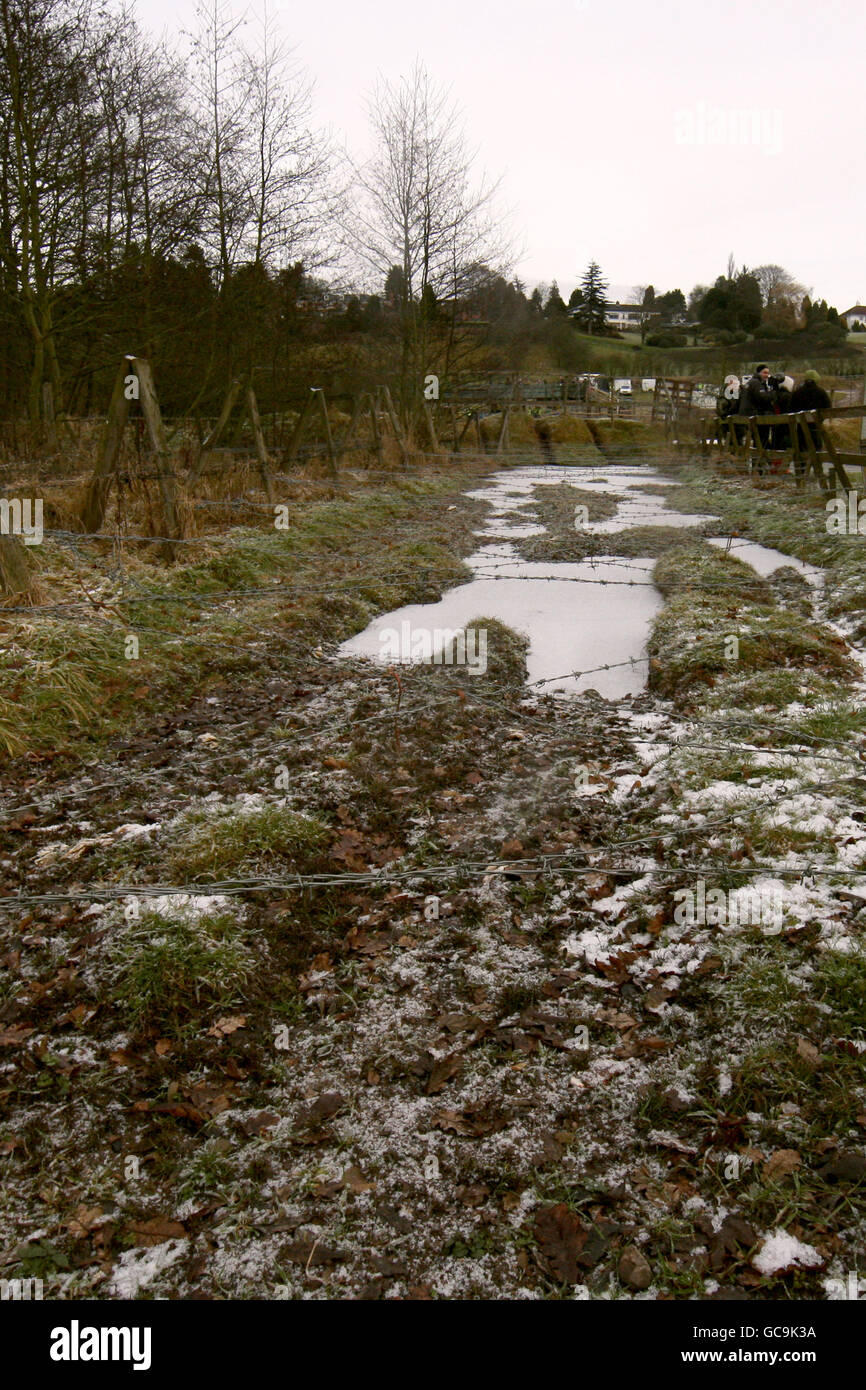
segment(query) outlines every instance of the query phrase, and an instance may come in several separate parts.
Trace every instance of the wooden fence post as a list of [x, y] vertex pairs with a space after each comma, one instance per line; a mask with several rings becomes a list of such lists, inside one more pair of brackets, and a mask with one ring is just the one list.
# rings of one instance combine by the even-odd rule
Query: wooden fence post
[[396, 411], [394, 406], [389, 387], [386, 385], [381, 388], [383, 398], [392, 428], [400, 450], [403, 467], [408, 465], [408, 449]]
[[275, 500], [266, 447], [256, 397], [251, 383], [247, 388], [246, 399], [254, 436], [260, 472], [268, 502], [273, 505]]
[[822, 414], [819, 410], [816, 414], [824, 448], [829, 457], [837, 479], [848, 493], [851, 489], [851, 483], [839, 458], [834, 444], [825, 425]]
[[29, 566], [26, 548], [15, 535], [0, 534], [0, 592], [13, 594], [26, 592], [29, 586]]
[[126, 395], [126, 379], [132, 372], [134, 360], [131, 356], [126, 356], [121, 364], [113, 389], [106, 422], [102, 435], [98, 458], [86, 492], [81, 514], [82, 527], [85, 533], [93, 533], [99, 531], [103, 523], [113, 475], [116, 471], [116, 465], [129, 412], [129, 401]]
[[242, 383], [239, 377], [231, 382], [223, 402], [219, 416], [213, 428], [200, 444], [193, 462], [188, 472], [188, 478], [190, 482], [195, 481], [199, 475], [203, 459], [208, 450], [213, 447], [221, 436], [229, 420]]
[[[173, 476], [166, 467], [168, 449], [165, 433], [149, 363], [145, 359], [133, 358], [133, 366], [139, 382], [139, 398], [153, 452], [163, 505], [163, 512], [167, 538], [180, 538], [182, 531], [176, 503], [176, 495]], [[162, 548], [167, 558], [173, 558], [175, 549], [170, 540]]]
[[378, 415], [378, 391], [369, 394], [370, 406], [371, 428], [378, 461], [379, 471], [384, 468], [384, 459], [383, 446]]
[[431, 448], [434, 452], [439, 452], [439, 444], [432, 411], [426, 398], [423, 402], [423, 409], [429, 435]]
[[326, 438], [326, 445], [328, 453], [331, 473], [336, 476], [338, 472], [336, 456], [330, 423], [327, 411], [327, 404], [323, 388], [316, 388], [321, 408]]
[[303, 405], [290, 440], [287, 453], [287, 461], [291, 463], [295, 460], [303, 431], [310, 413], [315, 403], [315, 396], [316, 388], [310, 388], [309, 394]]
[[351, 441], [357, 432], [360, 419], [362, 414], [365, 397], [365, 392], [354, 396], [352, 413], [349, 422], [336, 447], [336, 462], [338, 467]]
[[496, 455], [501, 455], [509, 434], [509, 407], [507, 403], [503, 403], [503, 416], [496, 447]]

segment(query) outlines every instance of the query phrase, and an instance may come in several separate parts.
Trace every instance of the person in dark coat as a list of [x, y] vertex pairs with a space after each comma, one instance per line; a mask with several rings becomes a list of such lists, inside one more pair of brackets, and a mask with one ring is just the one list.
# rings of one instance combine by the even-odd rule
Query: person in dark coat
[[[831, 399], [827, 392], [819, 385], [820, 377], [817, 371], [811, 369], [805, 373], [803, 382], [791, 393], [790, 412], [824, 410], [831, 408]], [[806, 426], [809, 430], [816, 450], [820, 450], [822, 443], [819, 425], [808, 421]], [[800, 435], [801, 441], [804, 448], [807, 443]], [[803, 425], [797, 427], [802, 431]]]
[[[741, 387], [740, 395], [739, 416], [769, 415], [773, 413], [773, 404], [775, 389], [770, 383], [770, 370], [767, 364], [760, 363], [756, 368], [744, 389]], [[757, 428], [762, 447], [766, 450], [770, 442], [771, 426], [760, 424]], [[759, 474], [763, 474], [763, 467], [759, 458], [757, 470]]]

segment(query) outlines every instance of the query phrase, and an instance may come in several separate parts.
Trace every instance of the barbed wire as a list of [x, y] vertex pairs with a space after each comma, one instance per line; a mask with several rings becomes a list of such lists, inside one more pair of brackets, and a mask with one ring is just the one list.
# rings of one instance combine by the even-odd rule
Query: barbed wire
[[488, 877], [493, 874], [512, 875], [551, 872], [578, 877], [594, 874], [630, 878], [720, 875], [755, 876], [760, 874], [799, 880], [821, 876], [853, 880], [866, 879], [866, 869], [850, 869], [812, 864], [802, 867], [772, 863], [757, 863], [745, 868], [726, 861], [709, 861], [671, 866], [616, 865], [605, 861], [574, 865], [566, 856], [548, 855], [525, 859], [489, 859], [485, 862], [455, 861], [449, 864], [423, 865], [398, 870], [384, 867], [369, 871], [349, 871], [332, 874], [292, 874], [274, 877], [256, 877], [177, 884], [135, 884], [93, 885], [61, 892], [38, 894], [11, 894], [0, 897], [0, 912], [22, 907], [84, 901], [98, 901], [171, 896], [208, 896], [339, 887], [351, 885], [380, 885], [414, 880], [448, 882], [457, 877]]

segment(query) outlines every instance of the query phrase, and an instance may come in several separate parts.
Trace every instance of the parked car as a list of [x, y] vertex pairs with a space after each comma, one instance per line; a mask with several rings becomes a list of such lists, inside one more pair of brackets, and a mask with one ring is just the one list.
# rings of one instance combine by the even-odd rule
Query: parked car
[[630, 379], [616, 379], [614, 382], [614, 391], [619, 395], [632, 395], [632, 384]]

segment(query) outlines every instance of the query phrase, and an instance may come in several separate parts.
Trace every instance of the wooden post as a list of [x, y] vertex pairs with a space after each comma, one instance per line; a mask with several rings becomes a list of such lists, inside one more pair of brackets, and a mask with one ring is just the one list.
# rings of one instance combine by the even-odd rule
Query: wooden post
[[792, 452], [792, 458], [795, 481], [795, 486], [799, 489], [805, 488], [805, 480], [806, 468], [800, 435], [801, 426], [798, 416], [792, 416], [788, 423]]
[[806, 442], [810, 462], [821, 490], [826, 491], [828, 486], [824, 473], [822, 464], [818, 457], [812, 433], [808, 423], [804, 419], [803, 430], [803, 436]]
[[266, 495], [269, 503], [274, 505], [275, 499], [272, 481], [269, 469], [269, 463], [256, 397], [251, 383], [247, 388], [246, 395], [246, 400], [254, 435], [256, 451], [261, 475]]
[[478, 447], [481, 454], [486, 452], [485, 444], [481, 428], [479, 411], [475, 411], [474, 414], [475, 429]]
[[352, 413], [349, 423], [339, 441], [336, 448], [336, 461], [338, 467], [344, 454], [357, 431], [363, 408], [365, 397], [364, 392], [354, 396]]
[[378, 415], [378, 391], [369, 395], [370, 405], [371, 428], [378, 461], [379, 469], [382, 470], [384, 466], [384, 454]]
[[[866, 412], [861, 419], [859, 446], [859, 450], [861, 454], [866, 454]], [[863, 395], [863, 404], [866, 408], [866, 378], [864, 378]]]
[[432, 412], [428, 402], [425, 398], [423, 404], [423, 410], [428, 430], [431, 448], [435, 452], [439, 452], [439, 447], [438, 439]]
[[290, 440], [287, 452], [287, 459], [290, 463], [295, 460], [303, 431], [315, 401], [316, 388], [310, 388], [310, 393], [303, 405]]
[[453, 454], [459, 454], [460, 450], [460, 441], [458, 435], [458, 419], [456, 407], [452, 404], [450, 408], [452, 423], [452, 433], [453, 437], [452, 450]]
[[82, 508], [81, 519], [83, 530], [87, 533], [97, 532], [103, 524], [112, 477], [116, 470], [116, 465], [129, 412], [129, 403], [126, 393], [126, 377], [132, 374], [134, 359], [128, 355], [123, 360], [115, 381], [106, 422], [103, 432], [97, 462], [89, 483]]
[[16, 536], [0, 534], [0, 592], [8, 594], [24, 593], [28, 590], [30, 572], [26, 548]]
[[823, 420], [822, 413], [816, 412], [820, 431], [825, 450], [829, 457], [838, 481], [847, 492], [853, 489], [844, 467], [838, 457], [837, 451]]
[[507, 441], [509, 432], [509, 408], [507, 403], [503, 403], [503, 416], [496, 447], [496, 455], [501, 455], [504, 446]]
[[403, 466], [406, 467], [408, 462], [408, 450], [388, 386], [382, 386], [381, 392], [397, 443], [400, 449]]
[[219, 416], [213, 428], [199, 445], [195, 458], [188, 472], [188, 479], [191, 483], [196, 480], [200, 472], [204, 456], [209, 449], [213, 447], [221, 436], [229, 420], [242, 383], [240, 378], [235, 378], [230, 384], [222, 405]]
[[[153, 453], [161, 493], [166, 534], [169, 538], [179, 538], [182, 533], [176, 502], [174, 479], [166, 467], [168, 449], [162, 420], [149, 363], [145, 359], [133, 358], [133, 366], [139, 382], [139, 398]], [[162, 549], [167, 558], [174, 558], [175, 547], [169, 541]]]
[[326, 445], [328, 453], [331, 473], [336, 476], [338, 472], [336, 456], [330, 423], [327, 411], [326, 399], [322, 388], [316, 388], [321, 407], [326, 438]]

